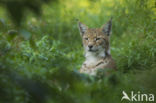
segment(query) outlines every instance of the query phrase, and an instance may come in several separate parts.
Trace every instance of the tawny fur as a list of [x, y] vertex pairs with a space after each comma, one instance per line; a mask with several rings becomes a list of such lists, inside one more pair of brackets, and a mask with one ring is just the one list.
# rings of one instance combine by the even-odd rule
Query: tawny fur
[[112, 21], [110, 19], [110, 21], [100, 28], [92, 29], [94, 28], [89, 28], [85, 25], [79, 22], [79, 28], [83, 43], [83, 45], [85, 52], [85, 57], [86, 59], [82, 65], [81, 69], [80, 70], [81, 73], [85, 73], [91, 75], [96, 75], [98, 69], [116, 69], [116, 66], [114, 61], [111, 56], [110, 51], [110, 41], [111, 25]]

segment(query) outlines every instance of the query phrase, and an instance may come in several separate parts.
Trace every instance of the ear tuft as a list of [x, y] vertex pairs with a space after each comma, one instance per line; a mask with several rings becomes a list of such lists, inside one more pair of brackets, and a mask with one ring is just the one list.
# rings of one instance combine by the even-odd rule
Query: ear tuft
[[105, 34], [108, 36], [110, 35], [112, 26], [112, 17], [102, 28], [102, 30], [104, 33]]
[[78, 26], [80, 31], [81, 36], [84, 35], [85, 31], [86, 32], [88, 28], [85, 24], [83, 24], [80, 22], [78, 22]]

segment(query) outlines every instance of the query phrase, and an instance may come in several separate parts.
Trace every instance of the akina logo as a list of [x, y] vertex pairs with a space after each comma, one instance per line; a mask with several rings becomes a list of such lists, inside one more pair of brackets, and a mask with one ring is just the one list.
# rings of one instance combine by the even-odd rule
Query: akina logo
[[121, 101], [125, 100], [132, 101], [150, 101], [150, 102], [154, 101], [154, 94], [146, 94], [142, 93], [139, 91], [136, 93], [133, 91], [132, 90], [129, 96], [125, 91], [122, 91], [123, 97], [122, 96]]

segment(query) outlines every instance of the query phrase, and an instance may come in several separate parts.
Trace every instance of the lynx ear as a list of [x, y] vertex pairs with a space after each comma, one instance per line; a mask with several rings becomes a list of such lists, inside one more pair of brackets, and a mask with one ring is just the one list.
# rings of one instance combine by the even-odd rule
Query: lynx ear
[[112, 17], [102, 28], [103, 33], [107, 35], [108, 37], [111, 33], [112, 23]]
[[78, 25], [81, 36], [83, 36], [86, 31], [87, 31], [88, 27], [80, 22], [78, 22]]

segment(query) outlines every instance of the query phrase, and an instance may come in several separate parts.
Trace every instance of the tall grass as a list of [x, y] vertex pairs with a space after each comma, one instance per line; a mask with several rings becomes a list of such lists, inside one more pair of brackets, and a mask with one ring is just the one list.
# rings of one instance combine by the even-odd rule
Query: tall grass
[[[8, 18], [3, 18], [4, 14], [2, 13], [1, 19], [3, 29], [0, 32], [0, 66], [3, 71], [7, 70], [17, 72], [23, 77], [32, 80], [39, 80], [42, 84], [47, 84], [45, 88], [50, 88], [47, 101], [50, 103], [63, 103], [68, 102], [77, 103], [81, 102], [88, 103], [115, 103], [121, 101], [122, 93], [123, 89], [128, 92], [132, 91], [150, 92], [154, 93], [156, 85], [152, 80], [155, 76], [156, 66], [156, 28], [155, 30], [156, 24], [154, 20], [156, 15], [153, 9], [150, 5], [154, 5], [152, 0], [144, 1], [146, 0], [74, 0], [64, 0], [51, 4], [42, 6], [43, 14], [41, 17], [36, 17], [32, 14], [28, 14], [28, 17], [22, 23], [23, 28], [16, 32], [14, 32], [15, 28]], [[100, 27], [109, 20], [113, 16], [113, 25], [111, 39], [111, 53], [117, 64], [118, 71], [114, 72], [109, 76], [103, 76], [91, 77], [86, 75], [80, 74], [77, 72], [81, 66], [82, 62], [84, 61], [83, 50], [81, 39], [78, 29], [76, 19], [78, 19], [85, 24], [92, 28]], [[36, 100], [40, 100], [37, 94], [41, 95], [42, 93], [33, 89], [35, 89], [34, 85], [27, 85], [31, 83], [26, 81], [22, 82], [23, 79], [12, 77], [14, 82], [12, 82], [9, 75], [0, 74], [1, 79], [0, 83], [3, 87], [2, 92], [6, 94], [3, 100], [0, 96], [0, 102], [9, 101], [16, 103], [22, 103], [35, 102]], [[4, 24], [2, 20], [6, 22]]]

